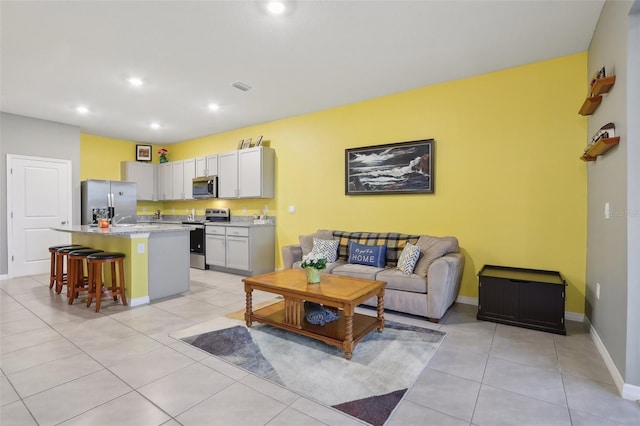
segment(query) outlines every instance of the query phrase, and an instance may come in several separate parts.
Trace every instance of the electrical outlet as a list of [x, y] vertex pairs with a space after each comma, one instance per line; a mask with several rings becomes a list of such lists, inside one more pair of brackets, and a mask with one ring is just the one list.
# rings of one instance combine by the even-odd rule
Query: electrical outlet
[[288, 212], [292, 214], [296, 212], [296, 208], [295, 205], [290, 205], [288, 208]]
[[604, 213], [605, 215], [605, 219], [610, 219], [610, 204], [611, 203], [607, 202], [605, 204], [605, 209]]
[[596, 299], [599, 300], [600, 296], [600, 284], [598, 283], [596, 283]]

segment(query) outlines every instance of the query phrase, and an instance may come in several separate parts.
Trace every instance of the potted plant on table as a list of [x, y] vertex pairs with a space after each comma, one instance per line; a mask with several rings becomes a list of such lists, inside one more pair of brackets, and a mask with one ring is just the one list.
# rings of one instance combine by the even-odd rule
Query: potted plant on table
[[326, 267], [327, 259], [321, 255], [317, 255], [313, 253], [309, 253], [308, 255], [303, 256], [303, 261], [301, 267], [305, 270], [307, 278], [307, 282], [312, 284], [320, 282], [320, 276]]

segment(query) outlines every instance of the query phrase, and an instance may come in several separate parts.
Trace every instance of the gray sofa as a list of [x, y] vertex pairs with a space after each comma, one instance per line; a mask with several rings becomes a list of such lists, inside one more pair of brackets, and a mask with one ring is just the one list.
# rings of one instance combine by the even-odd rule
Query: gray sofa
[[[454, 237], [439, 237], [393, 233], [379, 233], [320, 230], [313, 234], [300, 236], [300, 244], [283, 246], [282, 251], [284, 268], [300, 268], [302, 257], [312, 251], [314, 238], [325, 240], [333, 239], [339, 241], [337, 262], [327, 264], [325, 273], [383, 281], [387, 282], [384, 300], [385, 309], [426, 317], [431, 321], [438, 322], [457, 298], [464, 266], [464, 257], [459, 251], [458, 240]], [[364, 265], [348, 263], [349, 256], [348, 249], [350, 242], [372, 245], [386, 244], [385, 268]], [[395, 267], [402, 251], [407, 242], [420, 247], [420, 256], [412, 274], [406, 274]], [[377, 306], [376, 297], [364, 302], [369, 306]]]

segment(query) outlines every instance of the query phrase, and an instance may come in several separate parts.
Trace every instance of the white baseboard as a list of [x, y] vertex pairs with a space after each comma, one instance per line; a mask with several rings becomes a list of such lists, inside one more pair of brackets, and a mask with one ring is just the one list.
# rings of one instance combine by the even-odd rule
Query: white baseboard
[[[565, 319], [568, 320], [580, 322], [584, 322], [585, 317], [583, 313], [569, 312], [565, 312]], [[457, 303], [465, 304], [469, 305], [478, 306], [478, 298], [469, 297], [463, 296], [458, 296], [456, 300]]]
[[478, 304], [478, 298], [469, 297], [463, 296], [458, 296], [456, 300], [457, 304], [458, 303], [477, 306]]
[[4, 274], [0, 275], [0, 281], [9, 279], [9, 278], [8, 274]]
[[616, 366], [599, 336], [596, 330], [586, 317], [585, 321], [589, 326], [591, 337], [613, 379], [616, 386], [622, 398], [635, 401], [640, 400], [640, 386], [637, 386], [625, 383], [623, 378]]
[[150, 303], [150, 299], [149, 296], [143, 296], [145, 297], [134, 298], [129, 300], [129, 306], [133, 307]]

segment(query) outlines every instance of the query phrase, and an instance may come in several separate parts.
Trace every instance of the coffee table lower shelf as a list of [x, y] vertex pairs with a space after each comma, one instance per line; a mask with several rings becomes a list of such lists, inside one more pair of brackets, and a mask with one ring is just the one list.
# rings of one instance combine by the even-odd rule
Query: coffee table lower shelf
[[285, 323], [285, 302], [282, 301], [257, 310], [252, 313], [250, 320], [247, 318], [247, 326], [252, 321], [263, 323], [322, 341], [326, 343], [337, 347], [345, 351], [345, 358], [350, 359], [354, 347], [369, 333], [375, 329], [382, 333], [383, 326], [383, 322], [378, 318], [355, 313], [352, 318], [352, 335], [351, 339], [346, 337], [347, 332], [346, 319], [343, 310], [339, 312], [339, 319], [321, 326], [312, 324], [303, 319], [300, 324], [300, 329], [296, 326]]

